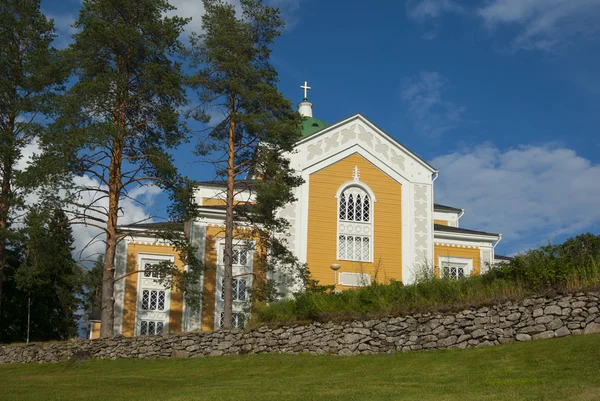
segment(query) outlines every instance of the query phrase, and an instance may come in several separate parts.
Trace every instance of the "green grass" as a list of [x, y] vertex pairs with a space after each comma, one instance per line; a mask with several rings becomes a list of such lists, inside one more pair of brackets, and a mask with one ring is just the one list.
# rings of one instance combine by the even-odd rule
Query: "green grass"
[[230, 400], [234, 401], [303, 400], [507, 400], [600, 400], [600, 334], [467, 350], [421, 352], [404, 354], [342, 357], [298, 355], [251, 355], [236, 357], [216, 357], [200, 359], [92, 361], [81, 363], [46, 365], [0, 365], [0, 399], [4, 401], [17, 400], [84, 400], [103, 399], [132, 401], [137, 400]]

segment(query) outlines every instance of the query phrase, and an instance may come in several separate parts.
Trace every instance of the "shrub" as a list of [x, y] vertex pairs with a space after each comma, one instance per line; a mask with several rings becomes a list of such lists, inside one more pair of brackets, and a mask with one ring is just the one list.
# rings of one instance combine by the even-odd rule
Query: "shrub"
[[279, 324], [304, 323], [310, 321], [338, 321], [342, 320], [372, 318], [387, 315], [400, 315], [418, 312], [456, 310], [518, 299], [530, 295], [593, 287], [600, 284], [600, 236], [585, 234], [569, 239], [561, 245], [547, 245], [516, 256], [512, 261], [492, 266], [486, 274], [458, 279], [436, 279], [430, 266], [416, 273], [417, 281], [409, 286], [395, 280], [385, 284], [374, 282], [370, 285], [359, 289], [335, 293], [331, 287], [317, 287], [295, 295], [295, 299], [276, 302], [256, 310], [256, 323]]

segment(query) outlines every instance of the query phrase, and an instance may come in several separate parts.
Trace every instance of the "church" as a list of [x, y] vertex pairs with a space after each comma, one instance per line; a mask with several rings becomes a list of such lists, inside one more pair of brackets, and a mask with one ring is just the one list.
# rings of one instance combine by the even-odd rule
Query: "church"
[[[292, 166], [305, 182], [294, 190], [296, 201], [278, 212], [290, 222], [288, 241], [291, 250], [302, 263], [306, 263], [313, 277], [322, 285], [334, 285], [337, 290], [348, 290], [376, 282], [400, 281], [409, 285], [423, 266], [433, 267], [436, 275], [453, 278], [481, 274], [500, 259], [493, 252], [502, 235], [462, 228], [459, 221], [465, 212], [462, 208], [434, 203], [434, 186], [440, 172], [359, 113], [331, 124], [313, 117], [313, 106], [307, 99], [308, 84], [304, 83], [304, 99], [299, 105], [299, 111], [303, 118], [301, 139], [290, 156]], [[224, 182], [199, 182], [194, 195], [202, 216], [179, 226], [198, 248], [206, 269], [200, 284], [203, 290], [202, 310], [192, 312], [179, 291], [162, 286], [152, 272], [126, 275], [146, 266], [170, 259], [181, 269], [185, 269], [173, 247], [152, 235], [156, 223], [138, 224], [124, 227], [133, 234], [120, 241], [116, 258], [116, 276], [127, 276], [115, 284], [115, 334], [124, 336], [151, 335], [189, 331], [213, 331], [221, 327], [223, 305], [222, 288], [225, 209], [224, 205], [225, 187]], [[234, 251], [233, 282], [234, 326], [242, 327], [250, 300], [248, 291], [252, 286], [253, 257], [250, 248], [238, 243]], [[239, 191], [238, 200], [253, 202], [252, 185], [245, 185]], [[92, 322], [92, 337], [97, 337], [99, 322]]]

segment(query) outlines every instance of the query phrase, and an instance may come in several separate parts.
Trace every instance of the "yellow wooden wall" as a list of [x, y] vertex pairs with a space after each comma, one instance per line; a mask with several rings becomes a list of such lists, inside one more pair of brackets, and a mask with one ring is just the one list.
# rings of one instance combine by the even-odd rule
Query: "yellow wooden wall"
[[435, 273], [437, 277], [440, 277], [438, 256], [452, 257], [465, 258], [469, 258], [473, 260], [473, 268], [470, 275], [479, 275], [481, 270], [480, 253], [480, 248], [469, 248], [455, 247], [435, 244], [434, 249], [434, 259]]
[[[126, 277], [123, 316], [123, 323], [122, 336], [132, 336], [134, 335], [137, 300], [137, 289], [139, 274], [135, 273]], [[174, 256], [175, 264], [182, 271], [184, 267], [179, 257], [177, 250], [171, 247], [156, 245], [128, 243], [127, 248], [127, 273], [131, 273], [139, 269], [138, 262], [138, 253]], [[183, 294], [175, 288], [171, 288], [169, 322], [168, 328], [170, 333], [181, 332], [182, 327], [183, 307]]]
[[[307, 263], [313, 277], [323, 285], [332, 285], [334, 275], [329, 266], [333, 263], [338, 263], [342, 266], [340, 272], [357, 272], [377, 274], [377, 281], [385, 282], [391, 279], [402, 280], [402, 246], [401, 229], [402, 225], [401, 206], [402, 186], [364, 158], [358, 154], [354, 154], [309, 176], [309, 202], [307, 256]], [[373, 204], [374, 220], [373, 254], [374, 263], [346, 261], [337, 261], [337, 234], [338, 200], [334, 197], [341, 185], [352, 179], [355, 165], [360, 169], [360, 181], [368, 185], [374, 193], [377, 201]]]
[[449, 222], [445, 220], [434, 220], [434, 224], [442, 225], [447, 226], [449, 225]]

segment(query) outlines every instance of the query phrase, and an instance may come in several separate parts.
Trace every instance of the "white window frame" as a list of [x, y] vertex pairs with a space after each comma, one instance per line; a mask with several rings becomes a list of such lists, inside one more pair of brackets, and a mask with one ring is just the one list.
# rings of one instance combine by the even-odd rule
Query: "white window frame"
[[[247, 263], [245, 266], [237, 264], [232, 265], [232, 273], [235, 278], [244, 278], [246, 281], [246, 286], [247, 296], [245, 301], [239, 301], [233, 300], [232, 311], [233, 314], [241, 313], [245, 315], [245, 310], [250, 303], [250, 295], [247, 290], [252, 288], [253, 276], [252, 274], [253, 270], [254, 249], [255, 245], [253, 241], [247, 240], [238, 240], [234, 239], [233, 242], [234, 249], [244, 249], [247, 253]], [[216, 278], [215, 289], [214, 329], [215, 331], [221, 329], [221, 312], [223, 312], [223, 290], [222, 283], [224, 276], [224, 266], [223, 262], [224, 248], [224, 238], [220, 237], [215, 239], [215, 247], [217, 254]]]
[[[232, 320], [236, 320], [237, 321], [232, 321], [232, 324], [233, 328], [239, 328], [239, 329], [243, 328], [246, 324], [248, 320], [248, 316], [243, 312], [233, 312], [232, 315]], [[219, 318], [218, 325], [220, 329], [223, 327], [224, 312], [222, 310], [219, 314]], [[240, 317], [243, 317], [243, 322], [241, 326], [240, 328], [240, 320], [239, 322]]]
[[[337, 235], [336, 236], [336, 260], [345, 261], [350, 261], [362, 263], [372, 263], [374, 258], [374, 245], [375, 209], [376, 199], [372, 190], [365, 184], [358, 180], [353, 180], [345, 183], [339, 188], [335, 196], [337, 205], [336, 210]], [[341, 196], [344, 192], [354, 187], [360, 189], [369, 199], [369, 220], [366, 222], [360, 221], [340, 220], [340, 204]], [[368, 258], [366, 260], [353, 258], [343, 257], [340, 254], [340, 235], [356, 237], [368, 238], [369, 244]], [[368, 232], [356, 232], [356, 228], [364, 230], [368, 227]]]
[[473, 258], [467, 258], [447, 256], [438, 256], [438, 266], [440, 273], [440, 278], [444, 278], [444, 268], [443, 263], [453, 264], [460, 265], [460, 267], [465, 269], [464, 276], [462, 277], [470, 277], [471, 273], [473, 270]]
[[[170, 309], [170, 304], [171, 290], [161, 285], [144, 286], [144, 279], [153, 281], [157, 281], [157, 278], [149, 277], [144, 277], [144, 273], [138, 273], [136, 301], [136, 308], [134, 328], [134, 335], [140, 335], [142, 320], [149, 321], [163, 321], [163, 334], [167, 334], [169, 329]], [[142, 310], [142, 297], [144, 289], [153, 290], [165, 290], [165, 302], [164, 311]], [[145, 253], [138, 253], [137, 260], [137, 265], [139, 270], [143, 270], [143, 262], [148, 261], [160, 262], [165, 261], [174, 262], [174, 255]], [[156, 318], [155, 316], [160, 316], [161, 313], [163, 318]], [[153, 317], [152, 314], [156, 315]]]

